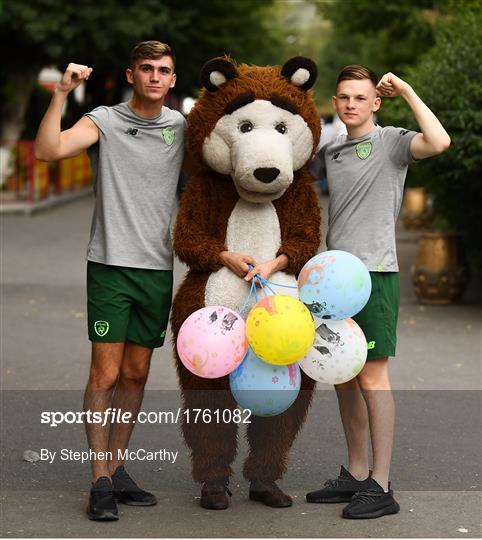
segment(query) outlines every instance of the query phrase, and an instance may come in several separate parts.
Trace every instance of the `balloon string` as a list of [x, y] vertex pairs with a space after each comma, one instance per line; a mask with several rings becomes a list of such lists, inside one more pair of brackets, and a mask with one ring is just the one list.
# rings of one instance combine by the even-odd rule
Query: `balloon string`
[[[262, 285], [266, 285], [272, 293], [273, 294], [277, 294], [268, 286], [270, 285], [287, 288], [296, 289], [299, 287], [297, 286], [292, 286], [280, 284], [277, 283], [266, 279], [264, 278], [258, 274], [256, 274], [257, 279], [259, 280]], [[248, 263], [248, 267], [251, 269], [254, 266]]]
[[266, 290], [265, 286], [266, 287], [261, 280], [259, 275], [257, 275], [257, 278], [260, 284], [261, 288], [262, 291], [266, 299], [268, 296]]
[[[261, 290], [265, 297], [269, 297], [266, 291], [267, 288], [271, 293], [273, 295], [277, 294], [270, 285], [286, 288], [297, 289], [297, 286], [292, 286], [280, 284], [266, 279], [256, 273], [256, 276], [252, 278], [251, 282], [251, 286], [247, 296], [239, 312], [241, 315], [246, 308], [250, 298], [253, 293], [254, 293], [256, 304], [259, 300], [255, 280], [257, 279], [261, 286]], [[253, 265], [248, 263], [248, 266], [251, 270], [254, 266]]]
[[258, 279], [260, 283], [262, 288], [264, 287], [268, 288], [268, 289], [273, 295], [276, 294], [274, 290], [269, 285], [271, 282], [262, 277], [258, 275], [257, 274], [257, 279]]
[[257, 297], [256, 291], [255, 290], [256, 286], [253, 278], [250, 289], [246, 298], [243, 305], [239, 311], [239, 312], [241, 315], [246, 308], [249, 300], [254, 290], [255, 294], [255, 297]]

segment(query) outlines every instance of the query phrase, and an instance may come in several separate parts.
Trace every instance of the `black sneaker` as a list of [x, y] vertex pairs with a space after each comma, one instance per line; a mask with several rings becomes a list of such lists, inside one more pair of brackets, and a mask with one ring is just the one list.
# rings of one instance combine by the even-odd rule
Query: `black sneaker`
[[97, 481], [92, 485], [86, 510], [89, 519], [100, 521], [109, 521], [118, 520], [118, 512], [116, 503], [114, 499], [112, 484], [109, 478], [104, 476], [97, 479]]
[[155, 495], [140, 488], [125, 470], [124, 466], [119, 466], [112, 476], [112, 480], [114, 492], [114, 496], [119, 503], [135, 506], [152, 506], [158, 504]]
[[353, 497], [350, 503], [343, 510], [343, 517], [350, 519], [362, 519], [377, 518], [385, 515], [398, 513], [400, 509], [399, 505], [395, 500], [393, 496], [393, 492], [390, 488], [390, 482], [388, 492], [384, 492], [383, 488], [372, 478], [369, 478], [369, 485], [367, 489], [357, 492]]
[[353, 495], [357, 492], [366, 489], [368, 486], [367, 479], [360, 481], [353, 477], [345, 467], [341, 465], [340, 475], [335, 479], [326, 481], [322, 489], [308, 493], [306, 497], [307, 502], [314, 503], [331, 503], [350, 502]]

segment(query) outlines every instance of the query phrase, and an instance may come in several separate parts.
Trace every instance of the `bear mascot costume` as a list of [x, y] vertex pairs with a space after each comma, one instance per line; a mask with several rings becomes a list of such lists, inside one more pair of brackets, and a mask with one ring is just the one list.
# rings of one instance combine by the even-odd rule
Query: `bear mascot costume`
[[[320, 209], [307, 166], [314, 154], [320, 135], [320, 121], [310, 89], [317, 76], [316, 64], [305, 57], [294, 57], [280, 68], [239, 65], [227, 57], [210, 60], [202, 69], [201, 80], [204, 88], [188, 119], [188, 147], [193, 173], [182, 196], [174, 234], [174, 252], [190, 268], [174, 299], [171, 320], [175, 343], [182, 324], [191, 313], [206, 306], [223, 306], [239, 311], [252, 284], [244, 279], [249, 270], [248, 261], [265, 277], [279, 284], [296, 286], [296, 276], [307, 261], [316, 254], [320, 243]], [[288, 452], [305, 419], [316, 383], [302, 372], [301, 390], [294, 404], [283, 413], [272, 417], [251, 416], [247, 431], [249, 453], [242, 472], [250, 483], [249, 498], [273, 507], [290, 507], [293, 500], [274, 483], [286, 472]], [[210, 420], [199, 415], [196, 421], [183, 414], [182, 432], [191, 452], [194, 480], [202, 484], [200, 506], [210, 509], [228, 508], [228, 484], [237, 448], [237, 423]], [[213, 379], [201, 378], [188, 371], [175, 351], [184, 410], [200, 409], [214, 411], [234, 410], [238, 407], [230, 391], [229, 376]], [[281, 294], [298, 295], [295, 289], [282, 289]], [[244, 313], [248, 314], [252, 303]]]

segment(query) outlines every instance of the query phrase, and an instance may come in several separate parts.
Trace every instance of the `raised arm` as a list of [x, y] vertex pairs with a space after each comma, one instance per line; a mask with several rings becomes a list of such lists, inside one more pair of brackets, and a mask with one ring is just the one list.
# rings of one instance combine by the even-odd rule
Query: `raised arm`
[[86, 66], [70, 63], [57, 86], [52, 97], [50, 104], [41, 122], [36, 138], [34, 148], [35, 158], [44, 161], [52, 161], [74, 156], [97, 142], [99, 138], [98, 128], [93, 121], [86, 117], [81, 118], [73, 127], [61, 132], [61, 113], [68, 95], [72, 91], [84, 80], [88, 79], [93, 69]]
[[440, 154], [450, 147], [450, 137], [438, 119], [416, 93], [410, 85], [390, 72], [383, 76], [377, 86], [377, 92], [380, 97], [390, 97], [401, 96], [407, 103], [411, 109], [420, 128], [421, 132], [412, 138], [410, 149], [413, 158], [418, 159], [422, 159]]

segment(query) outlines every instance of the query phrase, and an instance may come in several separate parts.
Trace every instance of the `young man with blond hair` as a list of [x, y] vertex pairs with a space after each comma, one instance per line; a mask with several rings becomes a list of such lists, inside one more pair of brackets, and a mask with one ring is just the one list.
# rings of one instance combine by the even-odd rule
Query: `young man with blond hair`
[[[350, 502], [343, 510], [343, 518], [374, 518], [399, 512], [399, 507], [390, 488], [389, 474], [393, 442], [395, 410], [388, 370], [388, 357], [395, 355], [397, 318], [400, 298], [400, 288], [395, 238], [395, 224], [403, 197], [403, 188], [408, 166], [411, 162], [440, 154], [450, 146], [450, 137], [436, 117], [418, 96], [410, 85], [392, 73], [386, 73], [379, 82], [374, 72], [364, 66], [352, 65], [344, 68], [338, 77], [336, 91], [331, 103], [348, 131], [320, 149], [311, 171], [320, 178], [322, 169], [326, 172], [329, 188], [329, 227], [327, 239], [328, 249], [345, 250], [357, 256], [366, 264], [372, 279], [372, 292], [368, 303], [362, 311], [354, 317], [364, 332], [369, 346], [367, 362], [358, 376], [351, 381], [335, 386], [348, 450], [348, 467], [342, 467], [338, 478], [327, 481], [322, 489], [308, 493], [305, 498], [312, 503]], [[421, 132], [392, 127], [382, 128], [374, 123], [374, 115], [381, 106], [381, 98], [401, 96], [411, 109]], [[372, 444], [373, 470], [369, 470], [368, 446], [369, 436]]]
[[[134, 90], [130, 101], [110, 107], [101, 106], [86, 114], [71, 129], [60, 131], [61, 112], [69, 93], [90, 77], [93, 68], [83, 65], [70, 63], [56, 88], [49, 107], [40, 125], [35, 144], [36, 158], [47, 161], [75, 156], [87, 148], [92, 162], [96, 200], [87, 255], [88, 331], [92, 346], [90, 373], [85, 393], [84, 410], [102, 413], [114, 409], [129, 413], [134, 421], [141, 406], [153, 349], [163, 345], [169, 316], [172, 292], [172, 257], [170, 226], [175, 204], [176, 190], [182, 162], [185, 121], [182, 115], [164, 105], [165, 97], [176, 81], [174, 54], [170, 46], [158, 41], [144, 41], [134, 47], [125, 77]], [[89, 446], [96, 458], [91, 461], [93, 481], [87, 508], [88, 518], [95, 520], [117, 520], [118, 516], [116, 501], [137, 506], [156, 505], [156, 496], [139, 488], [124, 469], [122, 457], [127, 448], [133, 427], [132, 422], [102, 424], [90, 422], [85, 423]]]

